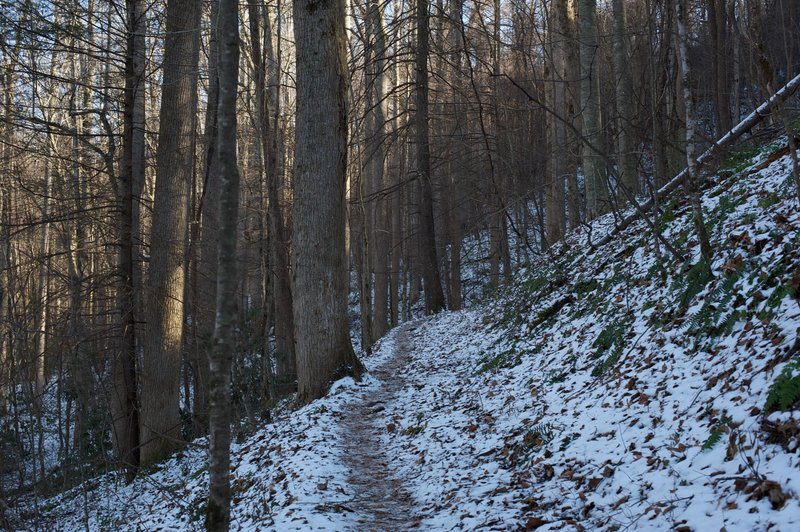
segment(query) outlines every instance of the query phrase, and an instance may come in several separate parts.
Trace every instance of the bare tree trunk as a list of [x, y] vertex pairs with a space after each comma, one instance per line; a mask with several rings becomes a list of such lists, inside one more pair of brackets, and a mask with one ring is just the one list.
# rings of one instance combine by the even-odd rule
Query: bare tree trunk
[[[458, 179], [454, 163], [456, 158], [457, 148], [453, 146], [448, 150], [447, 169], [447, 183], [448, 197], [450, 204], [446, 212], [446, 220], [450, 244], [448, 265], [450, 269], [449, 273], [448, 306], [451, 310], [458, 310], [462, 308], [462, 280], [461, 269], [462, 231], [462, 207], [465, 196], [462, 183]], [[447, 60], [448, 82], [456, 89], [452, 91], [451, 102], [452, 107], [450, 131], [457, 137], [463, 134], [463, 105], [458, 84], [464, 55], [462, 51], [462, 24], [463, 0], [453, 0], [448, 3], [450, 29], [447, 43], [451, 52]]]
[[[392, 326], [396, 326], [402, 318], [403, 306], [401, 291], [405, 292], [405, 286], [402, 282], [405, 263], [401, 259], [407, 246], [403, 237], [403, 206], [404, 188], [402, 184], [406, 171], [407, 146], [405, 142], [396, 141], [394, 145], [394, 156], [395, 164], [392, 179], [392, 185], [394, 189], [392, 196], [391, 229], [391, 255], [390, 308], [391, 322]], [[401, 62], [396, 62], [393, 70], [395, 91], [392, 98], [393, 106], [392, 139], [399, 139], [401, 133], [406, 126], [404, 102], [408, 99], [403, 97], [404, 92], [402, 88], [406, 83], [405, 69]]]
[[183, 445], [179, 409], [184, 317], [183, 307], [186, 245], [188, 224], [188, 199], [194, 162], [193, 143], [194, 127], [197, 104], [196, 89], [199, 43], [200, 2], [196, 0], [168, 0], [166, 15], [166, 33], [158, 148], [156, 155], [156, 178], [151, 241], [151, 258], [148, 278], [147, 323], [142, 379], [141, 412], [141, 464], [147, 464], [161, 460]]
[[438, 263], [433, 205], [433, 195], [431, 181], [432, 176], [431, 171], [428, 117], [428, 53], [429, 25], [428, 2], [424, 0], [417, 0], [416, 90], [415, 91], [416, 108], [415, 122], [417, 145], [417, 180], [419, 185], [420, 197], [421, 244], [426, 310], [429, 315], [445, 308], [445, 303]]
[[617, 80], [615, 84], [616, 90], [616, 101], [619, 127], [618, 156], [619, 173], [621, 180], [620, 186], [625, 186], [634, 196], [639, 192], [639, 182], [637, 170], [636, 143], [633, 136], [634, 104], [633, 83], [627, 34], [628, 33], [625, 0], [613, 0], [613, 45], [614, 63]]
[[357, 164], [351, 173], [348, 187], [351, 193], [349, 218], [351, 253], [347, 255], [353, 257], [353, 269], [356, 273], [359, 289], [359, 313], [361, 329], [361, 346], [366, 354], [371, 354], [373, 313], [372, 308], [372, 274], [371, 239], [370, 230], [373, 226], [366, 203], [365, 193], [366, 181], [368, 177], [363, 170], [365, 156], [359, 142], [355, 142]]
[[[270, 14], [268, 9], [262, 14], [255, 4], [248, 4], [252, 52], [254, 66], [258, 128], [267, 182], [268, 222], [270, 235], [269, 250], [272, 269], [271, 278], [273, 289], [276, 354], [276, 384], [281, 387], [281, 393], [285, 393], [296, 378], [296, 369], [289, 251], [279, 193], [278, 152], [280, 93], [279, 67], [280, 53], [276, 53], [272, 44], [273, 34]], [[258, 22], [263, 19], [265, 23], [263, 37]], [[265, 47], [261, 48], [262, 36]]]
[[44, 222], [44, 227], [41, 233], [39, 248], [43, 262], [39, 268], [37, 286], [39, 305], [37, 310], [35, 330], [36, 334], [36, 344], [34, 366], [34, 377], [35, 381], [34, 398], [37, 411], [41, 409], [46, 382], [45, 365], [45, 360], [47, 345], [46, 330], [49, 302], [48, 300], [50, 239], [50, 199], [52, 192], [52, 174], [48, 160], [45, 165], [44, 197], [42, 211], [42, 218]]
[[[87, 116], [78, 117], [77, 106], [87, 110], [90, 106], [90, 94], [86, 87], [80, 87], [70, 100], [69, 110], [73, 131], [71, 146], [71, 164], [67, 171], [73, 212], [66, 226], [65, 242], [67, 265], [67, 272], [69, 320], [67, 330], [70, 346], [67, 362], [71, 386], [75, 391], [75, 409], [73, 437], [73, 448], [79, 460], [85, 459], [91, 391], [91, 372], [90, 361], [84, 360], [82, 354], [85, 348], [85, 331], [84, 308], [89, 307], [86, 315], [91, 316], [91, 297], [84, 297], [84, 287], [87, 264], [85, 248], [87, 231], [86, 224], [78, 217], [84, 212], [85, 178], [82, 173], [84, 155], [80, 147], [80, 139], [89, 127]], [[72, 54], [70, 58], [70, 74], [73, 79], [92, 79], [85, 59], [80, 61], [80, 74], [76, 62], [78, 54]], [[92, 30], [89, 30], [88, 42], [93, 42]], [[93, 3], [89, 3], [90, 18]], [[91, 18], [87, 27], [93, 28]]]
[[[548, 128], [550, 148], [550, 155], [547, 187], [546, 208], [547, 241], [550, 246], [564, 235], [565, 198], [564, 194], [565, 180], [569, 173], [569, 154], [567, 129], [561, 121], [548, 114]], [[567, 108], [568, 95], [567, 86], [569, 68], [567, 56], [568, 52], [571, 20], [572, 0], [555, 0], [551, 7], [548, 25], [551, 59], [550, 81], [548, 89], [548, 107], [564, 112]]]
[[372, 342], [385, 335], [389, 327], [388, 313], [390, 234], [388, 203], [381, 192], [387, 187], [385, 172], [386, 160], [385, 137], [386, 77], [384, 72], [386, 60], [386, 40], [382, 14], [377, 0], [370, 0], [367, 9], [367, 34], [370, 41], [366, 62], [367, 76], [366, 81], [368, 112], [366, 138], [367, 172], [369, 201], [372, 252], [372, 266], [374, 274], [374, 311], [372, 323]]
[[728, 11], [726, 7], [726, 0], [708, 0], [708, 14], [712, 45], [712, 57], [714, 85], [714, 113], [717, 138], [732, 128], [729, 72], [728, 61]]
[[363, 369], [352, 348], [347, 317], [348, 274], [345, 235], [346, 217], [345, 197], [347, 158], [347, 67], [346, 63], [345, 8], [343, 0], [297, 0], [293, 5], [297, 63], [297, 92], [294, 221], [294, 311], [298, 376], [298, 402], [303, 403], [322, 396], [333, 379], [349, 374], [360, 377]]
[[209, 496], [206, 517], [206, 530], [227, 531], [230, 524], [230, 455], [231, 391], [230, 372], [234, 352], [237, 315], [237, 271], [236, 248], [239, 200], [239, 173], [237, 164], [237, 126], [236, 105], [239, 65], [239, 31], [238, 0], [219, 0], [219, 56], [218, 60], [219, 78], [218, 122], [219, 192], [218, 212], [220, 224], [218, 233], [216, 311], [213, 349], [210, 355], [209, 388]]
[[[669, 163], [667, 149], [666, 105], [667, 79], [667, 67], [666, 62], [669, 33], [663, 29], [668, 26], [668, 20], [655, 21], [652, 16], [648, 25], [649, 32], [648, 37], [654, 45], [651, 51], [650, 69], [651, 83], [650, 87], [652, 134], [651, 145], [653, 153], [653, 188], [658, 189], [666, 183], [669, 176]], [[647, 11], [652, 13], [655, 7], [648, 2]], [[664, 11], [666, 15], [671, 14], [673, 10], [669, 9]], [[661, 33], [662, 39], [657, 43], [657, 37]]]
[[702, 258], [710, 267], [712, 256], [712, 252], [706, 229], [702, 210], [700, 186], [696, 157], [696, 142], [695, 138], [696, 120], [690, 82], [690, 69], [688, 61], [688, 40], [686, 24], [686, 0], [676, 0], [676, 22], [678, 38], [678, 53], [683, 85], [686, 131], [686, 156], [688, 172], [686, 184], [692, 210], [695, 232], [700, 244]]
[[[202, 192], [198, 206], [200, 210], [199, 242], [193, 242], [200, 250], [195, 254], [196, 266], [196, 296], [192, 306], [193, 325], [196, 335], [191, 344], [192, 357], [191, 362], [194, 375], [194, 396], [192, 416], [193, 428], [196, 435], [205, 434], [208, 427], [208, 402], [209, 354], [212, 349], [216, 308], [218, 235], [220, 224], [218, 204], [220, 196], [218, 138], [219, 71], [218, 67], [219, 51], [219, 0], [210, 0], [210, 29], [208, 47], [208, 83], [204, 130], [203, 162], [201, 175], [202, 183]], [[194, 224], [193, 231], [197, 232]]]
[[507, 195], [508, 172], [502, 170], [503, 158], [499, 153], [500, 149], [498, 139], [502, 136], [506, 120], [501, 120], [499, 107], [501, 103], [498, 85], [501, 78], [501, 57], [502, 45], [500, 28], [501, 24], [501, 5], [500, 0], [493, 0], [491, 56], [491, 100], [492, 111], [489, 115], [491, 122], [489, 129], [491, 133], [489, 138], [485, 141], [487, 148], [487, 155], [490, 168], [491, 197], [490, 236], [491, 254], [490, 267], [493, 286], [500, 286], [500, 268], [502, 264], [504, 281], [509, 281], [511, 276], [510, 253], [508, 242], [508, 225], [507, 218], [511, 213], [506, 209]]
[[113, 414], [114, 443], [118, 459], [125, 470], [126, 481], [132, 481], [137, 471], [139, 462], [138, 398], [136, 342], [135, 281], [136, 242], [138, 223], [135, 206], [138, 202], [135, 183], [139, 182], [139, 190], [144, 179], [145, 90], [145, 7], [142, 0], [126, 0], [126, 13], [128, 32], [126, 38], [125, 91], [123, 114], [123, 148], [119, 176], [120, 205], [119, 218], [120, 243], [118, 253], [119, 286], [117, 303], [120, 315], [120, 348], [114, 359], [113, 368], [114, 382], [111, 405]]
[[730, 2], [728, 16], [732, 30], [730, 38], [732, 43], [731, 50], [731, 60], [732, 82], [731, 87], [732, 93], [731, 98], [733, 118], [732, 123], [736, 124], [740, 122], [741, 118], [741, 54], [739, 22], [736, 15], [736, 0]]
[[582, 163], [585, 180], [587, 220], [591, 220], [608, 209], [607, 201], [608, 195], [602, 158], [596, 154], [595, 150], [602, 150], [602, 128], [600, 112], [600, 89], [598, 64], [600, 60], [597, 34], [596, 11], [596, 0], [578, 0], [578, 18], [580, 34], [580, 110], [583, 120], [583, 135], [591, 147], [582, 142]]
[[271, 19], [268, 11], [265, 20], [267, 24], [265, 33], [266, 55], [269, 62], [266, 98], [266, 109], [271, 112], [271, 120], [268, 112], [268, 126], [267, 133], [270, 138], [266, 167], [268, 185], [269, 219], [271, 236], [271, 256], [274, 274], [273, 278], [275, 307], [275, 331], [277, 362], [277, 378], [284, 386], [290, 386], [296, 379], [295, 334], [293, 312], [293, 298], [290, 274], [291, 257], [287, 226], [284, 222], [284, 212], [280, 199], [281, 169], [279, 163], [281, 128], [279, 120], [282, 94], [280, 76], [280, 64], [282, 57], [281, 12], [281, 1], [277, 2], [276, 47], [272, 46], [273, 33]]

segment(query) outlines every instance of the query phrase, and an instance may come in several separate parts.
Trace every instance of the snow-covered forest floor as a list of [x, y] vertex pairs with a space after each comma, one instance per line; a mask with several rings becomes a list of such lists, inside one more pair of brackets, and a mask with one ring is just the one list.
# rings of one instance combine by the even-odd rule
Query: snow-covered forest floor
[[[753, 153], [741, 153], [704, 189], [704, 207], [715, 252], [710, 278], [700, 266], [688, 203], [668, 202], [657, 224], [666, 239], [693, 256], [686, 266], [654, 247], [652, 233], [640, 221], [611, 243], [593, 251], [582, 229], [518, 275], [514, 285], [474, 308], [405, 323], [387, 335], [365, 361], [369, 373], [361, 383], [346, 378], [334, 384], [328, 396], [298, 410], [284, 409], [273, 422], [236, 443], [233, 455], [233, 528], [239, 530], [473, 530], [800, 530], [800, 210], [794, 197], [784, 139]], [[21, 509], [17, 522], [25, 528], [55, 530], [200, 530], [206, 495], [205, 441], [200, 440], [127, 487], [114, 475], [98, 478], [52, 499]], [[596, 241], [614, 225], [609, 215], [595, 223], [590, 237]]]

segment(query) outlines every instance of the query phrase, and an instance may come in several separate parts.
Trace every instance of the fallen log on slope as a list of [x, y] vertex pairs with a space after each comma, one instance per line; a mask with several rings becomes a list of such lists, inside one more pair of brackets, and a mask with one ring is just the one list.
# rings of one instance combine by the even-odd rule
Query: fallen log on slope
[[[800, 88], [800, 74], [790, 81], [731, 130], [715, 142], [702, 154], [695, 160], [698, 167], [709, 161], [723, 150], [730, 146], [743, 135], [760, 123], [777, 109]], [[625, 229], [634, 222], [641, 218], [643, 212], [651, 209], [656, 201], [661, 201], [678, 188], [688, 176], [688, 168], [684, 168], [667, 183], [657, 191], [650, 199], [643, 203], [631, 214], [626, 217], [611, 231], [604, 237], [593, 244], [593, 248], [598, 248], [612, 241], [618, 233]]]

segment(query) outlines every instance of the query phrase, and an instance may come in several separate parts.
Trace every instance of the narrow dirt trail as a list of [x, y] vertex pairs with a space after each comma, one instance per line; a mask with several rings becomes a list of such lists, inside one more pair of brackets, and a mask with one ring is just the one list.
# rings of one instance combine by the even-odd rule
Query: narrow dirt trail
[[352, 510], [359, 516], [356, 530], [385, 531], [404, 530], [415, 527], [418, 521], [417, 506], [411, 494], [405, 489], [403, 479], [399, 478], [390, 470], [388, 457], [381, 439], [388, 429], [385, 414], [387, 408], [405, 384], [403, 368], [410, 359], [411, 345], [410, 334], [415, 328], [414, 323], [404, 324], [398, 332], [394, 355], [371, 373], [381, 384], [378, 390], [363, 394], [350, 405], [347, 416], [342, 419], [343, 461], [350, 471], [349, 482], [353, 490]]

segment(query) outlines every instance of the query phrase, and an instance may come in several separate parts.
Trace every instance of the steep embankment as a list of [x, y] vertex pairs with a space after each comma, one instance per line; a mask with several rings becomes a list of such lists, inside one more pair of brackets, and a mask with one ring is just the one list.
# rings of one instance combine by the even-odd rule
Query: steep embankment
[[[705, 189], [704, 206], [715, 251], [710, 277], [702, 267], [685, 265], [656, 250], [644, 223], [634, 224], [610, 244], [592, 251], [585, 232], [577, 233], [520, 276], [520, 282], [486, 306], [406, 324], [389, 334], [365, 363], [371, 374], [360, 384], [348, 379], [336, 383], [327, 398], [283, 416], [236, 446], [234, 460], [234, 529], [289, 530], [450, 529], [637, 529], [792, 530], [800, 526], [800, 405], [800, 299], [800, 211], [789, 187], [789, 161], [778, 142], [757, 153], [745, 154]], [[200, 529], [206, 479], [201, 442], [127, 488], [109, 476], [52, 500], [38, 510], [48, 515], [47, 529]], [[687, 253], [696, 253], [688, 205], [672, 201], [657, 222], [665, 237]], [[610, 218], [595, 223], [591, 237], [598, 240], [611, 226]]]

